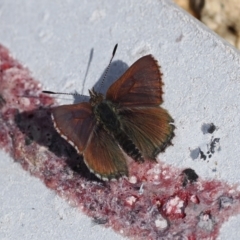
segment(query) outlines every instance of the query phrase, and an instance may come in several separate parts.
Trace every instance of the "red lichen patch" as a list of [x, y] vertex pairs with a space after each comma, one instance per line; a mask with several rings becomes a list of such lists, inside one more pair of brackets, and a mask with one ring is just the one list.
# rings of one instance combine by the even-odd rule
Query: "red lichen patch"
[[195, 172], [189, 169], [178, 169], [160, 162], [156, 164], [148, 161], [142, 164], [133, 162], [129, 163], [129, 180], [125, 179], [114, 182], [102, 182], [89, 172], [82, 159], [76, 152], [73, 147], [60, 137], [53, 127], [50, 115], [51, 109], [49, 108], [55, 101], [47, 95], [41, 93], [40, 84], [31, 77], [29, 71], [11, 57], [6, 49], [0, 45], [0, 147], [6, 151], [29, 172], [33, 175], [43, 180], [46, 185], [89, 216], [93, 218], [95, 222], [112, 228], [123, 235], [136, 239], [216, 239], [221, 226], [229, 217], [240, 212], [240, 194], [236, 186], [231, 186], [221, 181], [206, 181], [197, 176]]

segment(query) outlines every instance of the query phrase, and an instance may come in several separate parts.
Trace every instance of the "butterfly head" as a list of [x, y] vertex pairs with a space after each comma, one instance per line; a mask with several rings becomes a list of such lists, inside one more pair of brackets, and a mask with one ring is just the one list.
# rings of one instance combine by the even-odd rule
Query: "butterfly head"
[[104, 100], [104, 95], [100, 93], [97, 93], [94, 89], [93, 87], [90, 91], [89, 89], [90, 98], [90, 102], [91, 106], [94, 106], [100, 103]]

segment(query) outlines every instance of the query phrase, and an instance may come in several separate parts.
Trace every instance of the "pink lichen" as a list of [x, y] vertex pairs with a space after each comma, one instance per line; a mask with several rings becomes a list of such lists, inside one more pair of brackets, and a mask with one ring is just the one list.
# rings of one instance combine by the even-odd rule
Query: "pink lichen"
[[11, 57], [4, 47], [0, 46], [0, 147], [9, 153], [26, 170], [43, 181], [48, 187], [93, 218], [95, 222], [112, 228], [123, 235], [136, 239], [216, 239], [221, 226], [229, 217], [240, 212], [240, 194], [236, 186], [230, 186], [226, 183], [214, 180], [208, 181], [198, 178], [190, 169], [184, 170], [175, 168], [161, 162], [157, 163], [146, 162], [142, 165], [131, 161], [129, 165], [130, 178], [112, 182], [103, 182], [98, 180], [88, 169], [84, 164], [82, 159], [68, 143], [58, 135], [53, 126], [50, 115], [51, 109], [48, 107], [54, 104], [54, 100], [47, 95], [41, 93], [40, 84], [31, 77], [29, 71]]

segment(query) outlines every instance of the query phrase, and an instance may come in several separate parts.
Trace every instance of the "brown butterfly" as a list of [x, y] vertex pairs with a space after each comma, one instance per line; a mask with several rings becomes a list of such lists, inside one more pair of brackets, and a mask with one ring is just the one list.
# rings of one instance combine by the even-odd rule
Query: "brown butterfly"
[[128, 170], [125, 153], [137, 162], [144, 162], [145, 159], [156, 161], [156, 156], [168, 146], [174, 135], [174, 129], [173, 120], [167, 111], [159, 106], [163, 101], [162, 96], [162, 76], [157, 61], [150, 55], [146, 55], [138, 60], [115, 82], [107, 89], [106, 98], [102, 93], [97, 93], [94, 89], [89, 90], [90, 96], [90, 101], [76, 104], [58, 106], [52, 109], [52, 116], [55, 127], [61, 136], [74, 146], [78, 153], [83, 155], [84, 160], [90, 171], [103, 180], [118, 179], [119, 177], [128, 175]]

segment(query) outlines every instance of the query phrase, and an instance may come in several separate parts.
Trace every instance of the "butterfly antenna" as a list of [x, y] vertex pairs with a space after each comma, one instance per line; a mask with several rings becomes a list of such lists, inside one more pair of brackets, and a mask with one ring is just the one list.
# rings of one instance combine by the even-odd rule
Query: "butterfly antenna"
[[55, 94], [68, 95], [77, 96], [81, 96], [81, 94], [77, 93], [70, 93], [56, 92], [44, 90], [43, 89], [42, 93], [51, 94]]
[[90, 66], [90, 65], [92, 61], [94, 50], [92, 47], [90, 54], [88, 64], [85, 75], [82, 86], [82, 93], [81, 93], [83, 96], [84, 88], [85, 84], [88, 73]]
[[[116, 44], [113, 50], [111, 59], [110, 60], [110, 61], [106, 70], [100, 86], [100, 90], [101, 89], [105, 79], [107, 75], [108, 71], [110, 67], [110, 65], [113, 59], [117, 49], [118, 45], [119, 44]], [[82, 94], [74, 93], [70, 93], [56, 92], [44, 90], [41, 92], [48, 94], [56, 94], [67, 95], [78, 96], [82, 96]], [[89, 63], [89, 65], [92, 59], [93, 51], [94, 50], [92, 50], [90, 54], [90, 58]], [[85, 76], [86, 78], [87, 73]], [[88, 68], [87, 71], [88, 73]], [[89, 69], [89, 66], [88, 67]]]
[[100, 91], [102, 87], [105, 80], [110, 67], [112, 61], [116, 52], [118, 45], [119, 44], [116, 44], [113, 50], [111, 59], [110, 60], [107, 68], [104, 74], [103, 78], [101, 82], [100, 89]]

